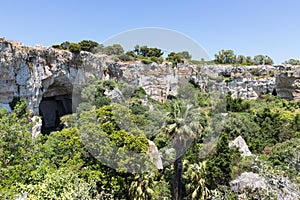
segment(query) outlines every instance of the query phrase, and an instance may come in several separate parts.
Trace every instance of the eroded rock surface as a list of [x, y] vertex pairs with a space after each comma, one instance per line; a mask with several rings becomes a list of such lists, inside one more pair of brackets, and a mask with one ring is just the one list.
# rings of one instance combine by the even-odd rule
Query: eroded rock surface
[[256, 66], [238, 67], [222, 65], [204, 65], [200, 66], [187, 64], [181, 64], [174, 68], [171, 63], [167, 62], [160, 64], [153, 63], [146, 65], [140, 61], [123, 63], [121, 62], [114, 62], [109, 56], [82, 52], [79, 54], [74, 54], [67, 51], [41, 46], [29, 47], [14, 41], [0, 40], [0, 103], [8, 103], [12, 101], [14, 97], [21, 97], [28, 101], [30, 110], [32, 110], [34, 115], [39, 115], [39, 106], [43, 98], [47, 98], [59, 96], [74, 95], [80, 95], [80, 86], [85, 84], [89, 76], [104, 80], [111, 79], [118, 81], [123, 81], [143, 87], [147, 93], [154, 99], [158, 101], [165, 101], [168, 95], [176, 95], [178, 89], [182, 84], [187, 83], [191, 79], [195, 82], [205, 91], [220, 91], [224, 94], [231, 92], [233, 98], [254, 99], [258, 98], [260, 94], [271, 93], [276, 88], [278, 95], [288, 98], [300, 99], [300, 81], [298, 77], [292, 74], [289, 79], [284, 79], [281, 69], [271, 66]]
[[231, 147], [238, 147], [240, 152], [242, 153], [240, 154], [244, 157], [247, 156], [251, 156], [252, 154], [248, 147], [248, 146], [245, 141], [241, 136], [239, 136], [234, 140], [229, 143], [230, 148]]

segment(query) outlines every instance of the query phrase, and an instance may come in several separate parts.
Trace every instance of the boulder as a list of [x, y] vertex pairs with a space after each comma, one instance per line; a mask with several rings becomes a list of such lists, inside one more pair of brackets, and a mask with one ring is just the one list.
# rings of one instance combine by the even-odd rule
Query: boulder
[[242, 193], [245, 189], [249, 188], [254, 189], [266, 189], [267, 187], [267, 183], [265, 179], [258, 174], [251, 172], [244, 172], [236, 179], [230, 182], [230, 187], [233, 192], [238, 193]]
[[229, 143], [230, 148], [231, 147], [238, 147], [240, 151], [242, 156], [244, 157], [247, 156], [251, 156], [252, 154], [248, 147], [248, 146], [245, 141], [241, 136], [239, 136], [234, 140]]
[[148, 152], [153, 163], [157, 168], [157, 169], [162, 170], [163, 168], [162, 160], [161, 157], [160, 152], [159, 152], [157, 147], [153, 141], [148, 140], [149, 145]]

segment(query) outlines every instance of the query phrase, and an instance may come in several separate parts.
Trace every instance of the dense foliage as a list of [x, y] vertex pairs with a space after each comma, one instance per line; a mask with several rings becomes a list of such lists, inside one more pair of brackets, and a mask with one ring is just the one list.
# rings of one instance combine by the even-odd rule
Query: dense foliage
[[[26, 194], [29, 199], [236, 199], [239, 194], [235, 194], [230, 190], [229, 183], [243, 172], [255, 172], [267, 177], [286, 175], [288, 179], [299, 187], [300, 179], [299, 175], [300, 103], [266, 95], [255, 101], [232, 99], [229, 94], [225, 98], [213, 101], [211, 94], [200, 90], [195, 83], [191, 82], [178, 90], [178, 95], [171, 97], [164, 103], [159, 103], [149, 98], [143, 89], [123, 83], [117, 83], [113, 81], [99, 81], [91, 79], [82, 91], [82, 101], [74, 114], [65, 116], [60, 120], [69, 124], [62, 130], [32, 138], [31, 133], [32, 124], [25, 100], [17, 99], [11, 104], [14, 110], [11, 114], [2, 109], [0, 114], [0, 199], [13, 199], [22, 194]], [[239, 136], [243, 137], [254, 155], [246, 158], [241, 157], [239, 151], [228, 146], [228, 142]], [[163, 169], [158, 170], [148, 152], [149, 140], [153, 141], [161, 152]], [[252, 198], [273, 198], [275, 194], [271, 191], [249, 191], [242, 194]], [[119, 91], [124, 94], [121, 98], [114, 99], [106, 94], [113, 91]], [[137, 153], [140, 157], [130, 156]], [[88, 44], [81, 43], [88, 48]]]

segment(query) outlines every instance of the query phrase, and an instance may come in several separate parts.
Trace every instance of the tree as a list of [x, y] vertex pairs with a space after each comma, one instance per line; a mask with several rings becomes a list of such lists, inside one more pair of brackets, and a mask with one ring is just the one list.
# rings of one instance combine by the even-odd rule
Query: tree
[[246, 64], [248, 65], [252, 65], [253, 64], [253, 60], [252, 60], [251, 56], [246, 56]]
[[215, 61], [220, 64], [232, 64], [236, 63], [236, 55], [235, 55], [233, 50], [223, 50], [219, 51], [216, 55], [215, 53]]
[[271, 65], [273, 64], [273, 60], [268, 56], [258, 55], [256, 55], [253, 60], [255, 65]]
[[95, 52], [95, 48], [99, 45], [97, 42], [89, 40], [84, 40], [78, 43], [81, 47], [82, 52], [83, 51], [86, 51], [94, 53]]
[[175, 172], [174, 179], [172, 184], [173, 190], [172, 189], [173, 195], [173, 199], [177, 200], [182, 199], [182, 169], [183, 165], [182, 160], [185, 151], [197, 135], [197, 133], [199, 130], [199, 125], [197, 120], [195, 120], [195, 113], [197, 113], [193, 108], [192, 104], [188, 104], [183, 101], [177, 102], [171, 102], [169, 105], [169, 112], [167, 116], [165, 127], [167, 135], [171, 138], [173, 146], [175, 150], [176, 154], [176, 159], [174, 163], [174, 168]]
[[158, 58], [162, 56], [163, 54], [162, 50], [157, 48], [150, 48], [147, 46], [146, 45], [142, 46], [136, 45], [134, 48], [134, 52], [138, 55], [140, 55], [144, 57], [154, 57]]
[[208, 161], [204, 161], [199, 163], [190, 164], [185, 159], [184, 164], [185, 170], [184, 175], [186, 190], [186, 196], [190, 199], [207, 199], [209, 195], [209, 191], [206, 185], [206, 172], [207, 174], [206, 167], [206, 162]]
[[233, 158], [232, 155], [232, 151], [229, 146], [228, 136], [227, 133], [223, 132], [220, 137], [218, 141], [216, 149], [207, 163], [207, 175], [208, 185], [210, 189], [216, 189], [219, 185], [223, 185], [228, 186], [232, 178], [232, 162]]
[[272, 59], [268, 56], [266, 56], [265, 61], [265, 65], [272, 65], [274, 63]]
[[296, 59], [290, 59], [286, 61], [285, 60], [284, 64], [296, 65], [300, 65], [300, 60]]
[[242, 55], [238, 55], [237, 57], [237, 61], [236, 59], [237, 64], [242, 64], [246, 63], [246, 57]]
[[192, 56], [188, 51], [184, 51], [177, 53], [184, 58], [184, 59], [189, 60], [193, 57]]
[[124, 51], [123, 47], [119, 44], [112, 44], [114, 45], [104, 47], [103, 51], [101, 52], [108, 55], [121, 55], [125, 52]]
[[16, 188], [16, 183], [22, 183], [26, 182], [29, 175], [30, 174], [28, 169], [31, 169], [30, 165], [28, 165], [28, 161], [32, 159], [32, 155], [34, 151], [34, 142], [31, 137], [31, 133], [32, 123], [28, 123], [28, 117], [29, 113], [24, 113], [24, 105], [27, 106], [24, 100], [20, 100], [15, 103], [14, 109], [12, 113], [7, 113], [7, 109], [0, 109], [0, 199], [11, 199], [15, 198]]
[[131, 184], [129, 190], [129, 194], [132, 200], [150, 200], [154, 196], [154, 192], [153, 187], [154, 181], [153, 179], [154, 177], [148, 174], [143, 174], [141, 175], [137, 174], [131, 182]]
[[75, 54], [79, 54], [81, 50], [81, 48], [80, 44], [75, 43], [71, 43], [69, 46], [69, 48], [68, 48], [70, 52], [74, 53]]
[[167, 60], [173, 63], [173, 67], [176, 67], [178, 63], [183, 63], [184, 61], [182, 56], [181, 55], [174, 52], [171, 52], [166, 59]]

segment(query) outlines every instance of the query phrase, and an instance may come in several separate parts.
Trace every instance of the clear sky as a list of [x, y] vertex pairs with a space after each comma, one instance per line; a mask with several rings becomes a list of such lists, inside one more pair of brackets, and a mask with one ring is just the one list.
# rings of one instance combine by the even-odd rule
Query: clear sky
[[215, 53], [222, 49], [233, 49], [236, 54], [249, 55], [253, 56], [258, 54], [269, 55], [276, 63], [280, 63], [290, 58], [300, 59], [300, 0], [294, 0], [171, 0], [154, 0], [148, 1], [138, 0], [84, 0], [80, 1], [72, 0], [2, 0], [0, 12], [0, 36], [10, 40], [16, 40], [28, 45], [41, 44], [47, 46], [67, 40], [77, 42], [86, 39], [94, 40], [100, 43], [115, 34], [135, 28], [150, 27], [157, 27], [175, 30], [185, 34], [198, 42], [207, 51], [212, 59]]

